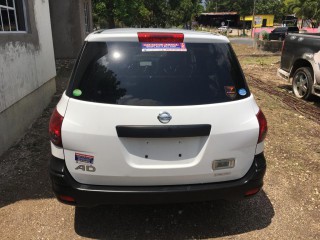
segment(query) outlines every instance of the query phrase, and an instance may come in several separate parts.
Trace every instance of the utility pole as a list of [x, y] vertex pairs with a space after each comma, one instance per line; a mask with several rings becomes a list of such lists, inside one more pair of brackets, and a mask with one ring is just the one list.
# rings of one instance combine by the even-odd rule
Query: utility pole
[[252, 20], [252, 24], [251, 28], [252, 30], [251, 35], [252, 33], [252, 38], [254, 38], [254, 33], [255, 19], [255, 14], [256, 0], [253, 0], [253, 7]]
[[228, 37], [229, 25], [229, 24], [231, 20], [227, 20], [228, 24], [227, 25], [227, 35]]

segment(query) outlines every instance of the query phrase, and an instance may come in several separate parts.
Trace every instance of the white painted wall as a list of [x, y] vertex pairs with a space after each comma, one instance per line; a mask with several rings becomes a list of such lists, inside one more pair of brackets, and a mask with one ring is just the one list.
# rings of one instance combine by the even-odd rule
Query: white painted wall
[[[39, 40], [39, 46], [35, 46], [31, 43], [17, 42], [10, 42], [0, 45], [0, 113], [27, 95], [32, 92], [51, 79], [55, 77], [56, 73], [52, 37], [49, 8], [49, 0], [34, 0], [34, 5], [29, 6], [29, 8], [34, 8], [35, 19]], [[9, 34], [7, 33], [0, 33], [1, 34]]]

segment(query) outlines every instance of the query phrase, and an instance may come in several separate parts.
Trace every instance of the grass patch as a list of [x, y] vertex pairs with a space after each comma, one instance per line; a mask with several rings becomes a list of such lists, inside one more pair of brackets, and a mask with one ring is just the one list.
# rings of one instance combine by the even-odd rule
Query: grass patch
[[242, 65], [264, 65], [262, 66], [268, 65], [275, 64], [279, 62], [280, 61], [280, 57], [278, 56], [249, 56], [247, 57], [243, 57], [239, 58], [240, 61]]

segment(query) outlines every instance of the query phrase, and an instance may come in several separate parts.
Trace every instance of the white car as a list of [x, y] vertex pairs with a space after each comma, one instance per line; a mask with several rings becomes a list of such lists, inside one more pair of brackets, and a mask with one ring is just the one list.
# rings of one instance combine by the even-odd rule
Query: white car
[[249, 90], [242, 71], [228, 39], [223, 36], [184, 30], [152, 29], [114, 29], [92, 33], [87, 37], [75, 66], [68, 86], [52, 115], [49, 126], [52, 157], [50, 164], [50, 173], [54, 194], [62, 202], [79, 206], [93, 206], [112, 203], [120, 204], [201, 201], [216, 199], [241, 199], [254, 195], [262, 188], [266, 165], [264, 154], [264, 141], [267, 131], [267, 122]]
[[218, 28], [218, 32], [223, 33], [228, 33], [226, 32], [231, 33], [232, 33], [232, 29], [227, 26], [222, 26]]

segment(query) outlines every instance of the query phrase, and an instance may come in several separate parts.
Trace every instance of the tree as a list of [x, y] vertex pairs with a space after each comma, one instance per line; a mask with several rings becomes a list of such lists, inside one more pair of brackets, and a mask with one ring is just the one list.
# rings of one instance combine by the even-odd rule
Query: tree
[[275, 16], [275, 21], [280, 22], [281, 22], [282, 18], [285, 13], [285, 4], [283, 0], [257, 0], [256, 3], [256, 14], [271, 14]]
[[253, 6], [253, 0], [237, 0], [239, 1], [231, 0], [207, 0], [205, 1], [206, 9], [205, 7], [206, 12], [234, 12], [234, 11], [238, 12], [241, 16], [245, 15], [252, 14]]
[[[206, 11], [212, 11], [214, 8], [214, 11], [223, 12], [238, 12], [238, 13], [243, 20], [246, 15], [252, 15], [253, 11], [254, 0], [237, 0], [239, 1], [231, 0], [207, 0], [205, 1], [206, 7]], [[243, 21], [243, 34], [245, 34], [245, 21]]]
[[122, 24], [131, 27], [163, 27], [175, 25], [177, 26], [183, 24], [190, 23], [192, 18], [201, 12], [201, 0], [127, 0], [93, 0], [94, 17], [95, 23], [101, 27], [106, 27], [113, 28], [117, 25]]
[[287, 8], [289, 13], [294, 13], [298, 17], [302, 19], [303, 20], [315, 20], [318, 24], [320, 21], [320, 1], [318, 0], [289, 0], [287, 3]]
[[115, 26], [115, 5], [116, 1], [114, 0], [93, 0], [93, 10], [95, 18], [93, 18], [97, 20], [97, 24], [101, 25], [102, 22], [103, 26], [101, 27], [105, 27], [114, 28]]
[[[240, 0], [236, 1], [232, 0], [205, 0], [206, 9], [205, 7], [206, 12], [216, 12], [214, 11], [223, 12], [230, 12], [235, 11], [239, 13], [241, 17], [248, 15], [252, 15], [253, 9], [254, 0], [243, 0], [245, 1]], [[281, 20], [283, 15], [285, 11], [285, 0], [256, 0], [256, 14], [271, 14], [275, 15], [275, 20]]]
[[150, 13], [144, 6], [144, 0], [93, 0], [93, 10], [96, 22], [96, 24], [103, 28], [115, 28], [116, 24], [123, 23], [129, 26], [132, 25], [128, 23], [131, 23], [135, 25], [143, 23], [149, 17]]
[[121, 3], [118, 9], [117, 18], [118, 21], [123, 23], [125, 26], [136, 27], [142, 27], [146, 26], [146, 23], [149, 22], [152, 14], [152, 12], [148, 9], [146, 7], [143, 0], [128, 0], [130, 1], [120, 0]]
[[169, 0], [170, 9], [170, 13], [168, 23], [169, 25], [173, 25], [178, 26], [182, 24], [185, 25], [191, 25], [190, 21], [197, 16], [203, 11], [203, 8], [201, 4], [201, 0], [171, 0], [170, 2]]

